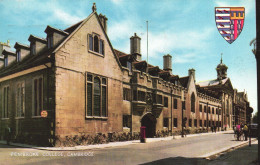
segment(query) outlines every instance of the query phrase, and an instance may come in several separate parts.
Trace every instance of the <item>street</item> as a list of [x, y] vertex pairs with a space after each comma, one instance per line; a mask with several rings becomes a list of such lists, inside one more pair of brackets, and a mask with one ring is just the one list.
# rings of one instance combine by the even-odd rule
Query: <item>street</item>
[[[215, 134], [211, 134], [203, 136], [197, 136], [180, 139], [176, 139], [165, 141], [156, 142], [141, 144], [143, 143], [138, 143], [125, 146], [81, 151], [53, 151], [39, 150], [27, 148], [17, 148], [5, 145], [0, 145], [0, 164], [6, 165], [15, 164], [35, 164], [39, 165], [44, 164], [93, 164], [171, 164], [174, 162], [180, 164], [207, 164], [212, 163], [205, 159], [200, 158], [208, 154], [213, 153], [227, 147], [231, 147], [233, 145], [242, 143], [234, 140], [234, 135], [230, 132], [224, 132], [226, 133]], [[253, 155], [258, 153], [252, 152]]]

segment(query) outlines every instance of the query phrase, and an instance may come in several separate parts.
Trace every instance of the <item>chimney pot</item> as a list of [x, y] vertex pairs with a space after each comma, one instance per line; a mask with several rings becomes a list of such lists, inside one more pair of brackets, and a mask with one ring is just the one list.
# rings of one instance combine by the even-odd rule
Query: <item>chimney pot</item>
[[106, 16], [101, 14], [100, 12], [99, 17], [100, 21], [106, 33], [107, 33], [107, 20], [108, 20]]
[[130, 54], [134, 55], [138, 61], [141, 61], [141, 38], [139, 36], [138, 37], [136, 33], [134, 33], [134, 37], [133, 35], [130, 39]]
[[172, 56], [168, 54], [166, 55], [164, 55], [163, 58], [163, 63], [164, 61], [163, 65], [163, 69], [166, 71], [169, 71], [172, 75]]
[[193, 76], [194, 80], [195, 81], [196, 81], [195, 78], [195, 69], [192, 68], [191, 70], [190, 68], [188, 72], [189, 76]]

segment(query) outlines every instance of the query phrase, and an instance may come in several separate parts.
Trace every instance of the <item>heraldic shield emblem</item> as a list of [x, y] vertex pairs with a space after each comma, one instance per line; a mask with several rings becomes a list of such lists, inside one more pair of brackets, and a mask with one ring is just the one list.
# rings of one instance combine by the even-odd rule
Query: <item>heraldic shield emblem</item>
[[215, 7], [215, 19], [217, 28], [222, 37], [229, 43], [231, 44], [232, 43], [236, 40], [242, 31], [244, 24], [245, 12], [245, 8], [243, 7]]

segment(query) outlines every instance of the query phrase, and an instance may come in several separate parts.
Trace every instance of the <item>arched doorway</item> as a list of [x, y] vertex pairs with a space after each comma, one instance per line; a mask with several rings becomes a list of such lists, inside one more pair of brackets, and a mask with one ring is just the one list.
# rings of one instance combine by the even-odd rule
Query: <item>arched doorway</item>
[[156, 128], [156, 119], [154, 115], [150, 113], [148, 113], [142, 117], [141, 122], [141, 126], [145, 126], [146, 128], [146, 137], [149, 138], [153, 137], [155, 136]]

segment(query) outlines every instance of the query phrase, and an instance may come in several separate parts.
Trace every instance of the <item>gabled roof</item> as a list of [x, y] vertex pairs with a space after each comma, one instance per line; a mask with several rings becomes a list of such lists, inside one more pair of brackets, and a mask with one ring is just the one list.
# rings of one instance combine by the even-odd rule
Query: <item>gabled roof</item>
[[4, 49], [2, 53], [4, 55], [9, 55], [16, 56], [16, 53], [10, 50], [8, 50]]
[[39, 65], [44, 64], [48, 62], [51, 62], [52, 59], [48, 56], [52, 53], [53, 49], [49, 49], [49, 50], [43, 52], [38, 55], [32, 56], [26, 56], [24, 60], [18, 63], [13, 63], [5, 68], [1, 69], [0, 74], [0, 78], [14, 73], [28, 69], [32, 67], [38, 66]]
[[127, 54], [123, 52], [116, 49], [114, 49], [114, 51], [118, 58], [119, 57], [129, 55], [131, 54]]
[[[117, 56], [111, 43], [104, 28], [101, 23], [98, 15], [97, 14], [96, 10], [95, 12], [93, 12], [85, 19], [81, 21], [69, 28], [69, 29], [68, 28], [64, 30], [64, 31], [68, 32], [69, 31], [67, 30], [71, 31], [69, 36], [67, 36], [67, 38], [60, 44], [59, 45], [53, 52], [54, 53], [56, 53], [70, 38], [85, 24], [92, 16], [96, 16], [96, 17], [101, 28], [107, 40], [109, 45], [116, 60], [121, 70], [122, 70], [122, 67], [118, 57]], [[70, 28], [74, 30], [72, 31], [73, 30], [68, 30], [71, 29]]]
[[39, 37], [32, 35], [30, 35], [28, 39], [28, 41], [31, 41], [29, 42], [36, 40], [43, 43], [47, 43], [47, 40], [44, 38]]
[[30, 46], [28, 45], [23, 44], [18, 42], [16, 42], [14, 46], [15, 49], [23, 48], [29, 50], [30, 50]]
[[56, 32], [60, 34], [65, 36], [69, 35], [69, 33], [60, 29], [55, 28], [49, 25], [48, 25], [45, 30], [44, 32], [48, 34], [48, 33], [55, 32]]
[[65, 32], [72, 33], [82, 22], [86, 19], [79, 21], [78, 23], [74, 24], [73, 25], [69, 27], [64, 30]]

